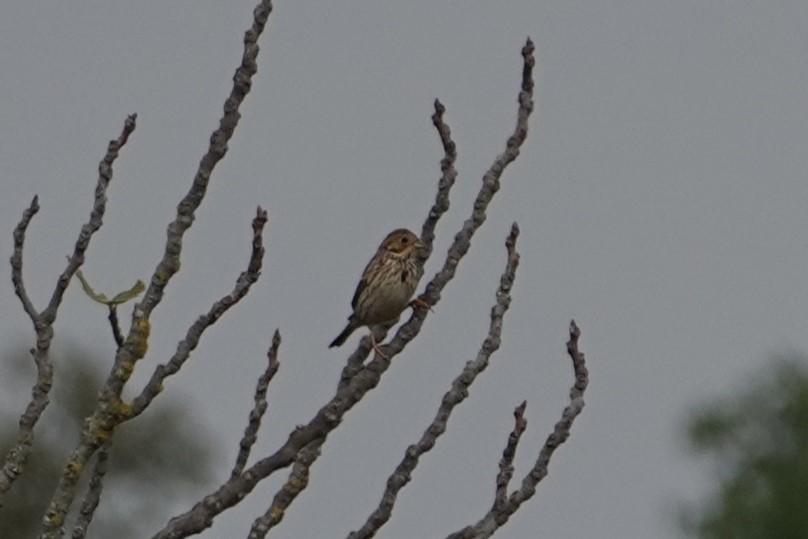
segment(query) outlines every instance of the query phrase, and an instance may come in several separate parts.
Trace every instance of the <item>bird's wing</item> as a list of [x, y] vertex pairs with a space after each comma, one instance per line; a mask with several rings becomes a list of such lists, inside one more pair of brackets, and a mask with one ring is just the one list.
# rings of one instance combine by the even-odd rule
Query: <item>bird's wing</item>
[[361, 293], [366, 286], [368, 281], [363, 277], [358, 284], [351, 302], [352, 309], [356, 310], [357, 303]]
[[358, 284], [351, 302], [351, 305], [355, 312], [357, 305], [360, 296], [368, 284], [368, 271], [371, 266], [375, 265], [375, 260], [381, 255], [379, 250], [371, 259], [367, 264], [363, 271], [361, 279]]

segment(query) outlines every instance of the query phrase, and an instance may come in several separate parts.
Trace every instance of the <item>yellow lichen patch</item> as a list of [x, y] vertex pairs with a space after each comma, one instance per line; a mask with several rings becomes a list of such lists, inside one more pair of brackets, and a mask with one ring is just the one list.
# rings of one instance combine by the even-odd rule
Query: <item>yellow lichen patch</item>
[[80, 463], [74, 460], [68, 462], [66, 469], [66, 473], [69, 477], [74, 479], [79, 477], [83, 468], [83, 464]]
[[97, 441], [101, 444], [105, 444], [111, 439], [112, 435], [112, 431], [108, 429], [98, 429], [94, 434]]
[[292, 492], [299, 493], [307, 486], [308, 482], [305, 478], [292, 477], [287, 484], [289, 488]]
[[64, 515], [58, 514], [53, 514], [49, 512], [45, 519], [47, 523], [56, 526], [61, 526], [64, 521]]
[[119, 399], [112, 399], [110, 403], [110, 409], [115, 418], [120, 420], [129, 419], [132, 415], [132, 406], [126, 403]]
[[139, 359], [145, 356], [148, 348], [148, 340], [150, 333], [150, 323], [148, 319], [140, 318], [137, 322], [135, 329], [130, 335], [129, 338], [131, 348], [134, 359]]

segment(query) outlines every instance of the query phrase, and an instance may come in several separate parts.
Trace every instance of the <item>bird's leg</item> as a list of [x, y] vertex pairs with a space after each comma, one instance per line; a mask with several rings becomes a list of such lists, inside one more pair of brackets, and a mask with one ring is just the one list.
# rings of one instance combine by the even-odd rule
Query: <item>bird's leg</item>
[[382, 352], [380, 347], [378, 343], [376, 341], [373, 331], [371, 331], [370, 337], [371, 341], [371, 345], [375, 352], [384, 359], [389, 359], [386, 354]]
[[429, 310], [430, 312], [434, 312], [431, 306], [425, 301], [419, 298], [414, 298], [409, 302], [408, 306], [414, 309], [418, 308], [423, 309]]

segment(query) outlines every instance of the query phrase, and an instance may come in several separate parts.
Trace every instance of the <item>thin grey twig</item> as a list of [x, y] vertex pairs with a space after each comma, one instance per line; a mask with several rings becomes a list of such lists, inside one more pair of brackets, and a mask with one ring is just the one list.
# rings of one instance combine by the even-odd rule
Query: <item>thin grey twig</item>
[[122, 346], [124, 342], [124, 338], [121, 331], [119, 322], [117, 314], [117, 306], [113, 304], [108, 305], [109, 311], [108, 319], [110, 323], [114, 339], [118, 349]]
[[248, 539], [263, 539], [272, 528], [281, 522], [286, 510], [297, 497], [308, 485], [310, 467], [319, 456], [321, 447], [325, 440], [317, 440], [300, 451], [293, 465], [288, 479], [275, 495], [270, 505], [263, 515], [255, 519], [248, 535]]
[[32, 398], [21, 417], [16, 441], [6, 456], [0, 478], [0, 506], [3, 495], [23, 471], [33, 445], [33, 429], [49, 402], [49, 393], [52, 386], [53, 366], [48, 352], [54, 335], [53, 326], [64, 293], [74, 274], [81, 266], [93, 235], [101, 227], [106, 206], [106, 191], [112, 177], [112, 165], [136, 126], [136, 113], [126, 118], [121, 134], [117, 139], [110, 141], [105, 155], [99, 164], [99, 175], [96, 186], [93, 206], [88, 222], [82, 226], [72, 254], [68, 259], [67, 266], [58, 279], [49, 303], [43, 311], [37, 312], [26, 291], [22, 272], [24, 239], [30, 221], [39, 210], [38, 197], [34, 197], [29, 207], [24, 213], [14, 232], [14, 251], [10, 261], [12, 268], [12, 280], [15, 291], [33, 324], [36, 337], [36, 347], [31, 350], [37, 370], [37, 379], [32, 390]]
[[83, 539], [86, 535], [89, 526], [93, 518], [96, 509], [99, 503], [103, 488], [103, 481], [107, 471], [107, 464], [111, 442], [101, 447], [96, 454], [96, 459], [89, 485], [88, 490], [82, 502], [76, 522], [72, 532], [72, 539]]
[[12, 281], [15, 293], [22, 303], [24, 310], [35, 323], [39, 315], [32, 303], [27, 293], [25, 286], [22, 272], [23, 268], [23, 254], [25, 238], [26, 233], [32, 219], [38, 212], [40, 208], [37, 195], [35, 195], [32, 200], [28, 208], [24, 211], [20, 221], [13, 231], [14, 249], [10, 262], [12, 269]]
[[[382, 375], [390, 365], [390, 358], [398, 354], [419, 331], [427, 310], [417, 309], [408, 322], [399, 329], [395, 337], [385, 348], [386, 359], [377, 354], [368, 365], [349, 375], [343, 374], [335, 396], [317, 412], [308, 424], [296, 428], [281, 447], [245, 470], [241, 475], [230, 479], [187, 511], [171, 519], [165, 527], [154, 535], [152, 539], [177, 539], [198, 533], [211, 526], [215, 517], [244, 498], [260, 481], [278, 470], [291, 466], [301, 450], [313, 442], [322, 442], [341, 422], [345, 414], [371, 390], [377, 386]], [[508, 140], [505, 152], [496, 158], [495, 162], [483, 178], [483, 186], [475, 201], [471, 219], [465, 223], [449, 251], [444, 267], [427, 286], [426, 292], [420, 298], [434, 306], [439, 300], [440, 292], [453, 277], [459, 261], [468, 250], [471, 237], [485, 220], [485, 210], [499, 187], [499, 180], [506, 166], [515, 159], [527, 134], [527, 120], [533, 108], [532, 91], [533, 44], [529, 39], [522, 51], [524, 63], [516, 130]], [[369, 353], [368, 339], [363, 339], [354, 354], [364, 357]]]
[[588, 374], [585, 364], [584, 354], [578, 349], [578, 343], [581, 332], [573, 319], [569, 329], [570, 338], [567, 344], [567, 350], [572, 362], [576, 380], [570, 391], [570, 404], [563, 410], [561, 418], [555, 425], [553, 432], [549, 435], [541, 449], [534, 465], [523, 479], [520, 488], [513, 492], [506, 500], [495, 503], [490, 511], [478, 522], [448, 536], [447, 539], [484, 539], [490, 537], [498, 528], [502, 527], [524, 502], [534, 495], [538, 484], [548, 473], [549, 462], [555, 450], [568, 439], [574, 419], [582, 412], [584, 405], [583, 396], [588, 384]]
[[435, 201], [422, 227], [421, 239], [427, 247], [423, 252], [422, 264], [426, 261], [431, 253], [435, 230], [438, 220], [450, 207], [449, 193], [457, 177], [457, 172], [454, 165], [457, 159], [457, 151], [456, 146], [451, 136], [451, 131], [449, 127], [444, 121], [445, 106], [437, 99], [433, 102], [435, 111], [431, 118], [441, 141], [445, 156], [441, 160], [441, 168], [442, 174], [438, 184], [438, 190]]
[[507, 492], [507, 488], [514, 472], [513, 461], [515, 457], [517, 447], [520, 439], [527, 426], [527, 420], [524, 416], [527, 403], [524, 400], [514, 411], [515, 426], [510, 434], [499, 465], [499, 472], [496, 478], [496, 487], [494, 504], [493, 509], [498, 510], [506, 504]]
[[249, 457], [252, 448], [257, 439], [257, 435], [264, 414], [267, 408], [266, 396], [269, 384], [278, 370], [280, 364], [277, 358], [281, 339], [278, 329], [276, 329], [273, 336], [271, 345], [267, 353], [268, 363], [264, 373], [259, 377], [256, 387], [254, 398], [254, 407], [250, 412], [247, 426], [240, 442], [240, 449], [233, 469], [230, 477], [236, 477], [242, 473]]
[[267, 212], [259, 206], [252, 222], [253, 234], [251, 254], [247, 269], [240, 274], [231, 293], [221, 298], [212, 305], [208, 312], [200, 316], [189, 328], [184, 339], [178, 343], [176, 351], [167, 363], [158, 365], [141, 393], [132, 402], [130, 418], [141, 414], [162, 390], [165, 379], [177, 373], [193, 351], [198, 345], [204, 332], [245, 296], [260, 276], [265, 250], [263, 246], [263, 229], [267, 221]]
[[462, 372], [453, 380], [451, 388], [443, 397], [434, 418], [418, 442], [408, 447], [403, 458], [387, 481], [386, 487], [379, 504], [360, 529], [349, 534], [347, 539], [368, 539], [374, 536], [378, 531], [391, 517], [398, 493], [409, 483], [421, 456], [432, 449], [440, 436], [444, 433], [453, 410], [468, 397], [468, 390], [479, 374], [486, 369], [493, 354], [500, 346], [503, 320], [512, 300], [510, 295], [519, 261], [519, 255], [515, 248], [519, 232], [518, 225], [514, 223], [506, 240], [507, 260], [496, 295], [496, 302], [491, 310], [489, 331], [475, 359], [468, 362]]

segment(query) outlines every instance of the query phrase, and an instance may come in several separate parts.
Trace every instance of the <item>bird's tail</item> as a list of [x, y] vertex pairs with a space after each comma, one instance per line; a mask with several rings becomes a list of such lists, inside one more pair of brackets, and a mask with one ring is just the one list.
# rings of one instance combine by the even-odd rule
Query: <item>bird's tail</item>
[[347, 339], [358, 327], [358, 326], [351, 317], [348, 324], [345, 328], [334, 340], [329, 346], [329, 348], [337, 347], [342, 345]]

